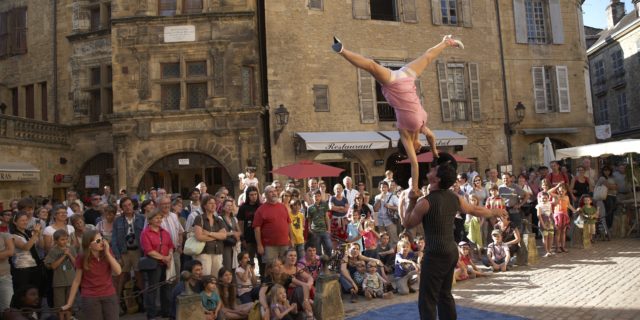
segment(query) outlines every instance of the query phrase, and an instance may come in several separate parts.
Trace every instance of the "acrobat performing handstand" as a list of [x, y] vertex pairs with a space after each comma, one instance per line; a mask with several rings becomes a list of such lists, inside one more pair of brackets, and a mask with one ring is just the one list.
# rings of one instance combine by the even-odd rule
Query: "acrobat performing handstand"
[[392, 70], [381, 65], [371, 59], [346, 49], [338, 38], [334, 37], [332, 49], [343, 57], [353, 65], [370, 73], [382, 86], [382, 93], [395, 112], [397, 121], [397, 126], [402, 144], [411, 163], [412, 191], [419, 192], [419, 171], [417, 155], [422, 146], [419, 140], [419, 133], [425, 134], [434, 158], [438, 157], [434, 133], [426, 126], [427, 120], [427, 115], [416, 92], [415, 80], [434, 59], [447, 47], [455, 47], [464, 48], [461, 41], [453, 39], [451, 35], [446, 35], [439, 44], [429, 49], [419, 57], [397, 70]]

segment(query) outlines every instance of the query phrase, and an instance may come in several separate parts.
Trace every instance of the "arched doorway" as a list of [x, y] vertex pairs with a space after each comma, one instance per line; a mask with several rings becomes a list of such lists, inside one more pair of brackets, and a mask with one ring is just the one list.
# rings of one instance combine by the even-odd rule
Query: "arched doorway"
[[[101, 153], [86, 161], [80, 172], [79, 176], [74, 187], [79, 194], [80, 198], [84, 199], [92, 193], [102, 193], [101, 187], [110, 186], [114, 195], [118, 192], [114, 190], [114, 161], [112, 153]], [[63, 195], [60, 199], [64, 199]]]
[[[531, 142], [529, 145], [528, 151], [524, 158], [526, 167], [529, 168], [536, 168], [540, 166], [544, 165], [544, 149], [543, 145], [544, 141], [544, 138]], [[563, 148], [568, 148], [572, 146], [563, 141], [554, 138], [550, 138], [551, 143], [554, 151]]]
[[233, 195], [234, 189], [232, 180], [226, 169], [215, 159], [205, 154], [196, 152], [185, 152], [168, 155], [158, 160], [146, 170], [138, 185], [139, 190], [143, 191], [147, 191], [153, 187], [158, 188], [162, 187], [166, 189], [168, 193], [179, 193], [184, 199], [188, 199], [189, 193], [199, 182], [204, 181], [207, 185], [209, 193], [215, 193], [220, 187], [224, 186], [228, 188]]

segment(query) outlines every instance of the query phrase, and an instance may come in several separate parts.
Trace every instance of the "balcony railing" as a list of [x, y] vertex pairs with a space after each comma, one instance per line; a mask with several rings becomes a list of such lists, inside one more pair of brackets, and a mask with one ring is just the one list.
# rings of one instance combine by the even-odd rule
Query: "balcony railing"
[[395, 113], [392, 107], [387, 103], [380, 103], [380, 101], [377, 105], [379, 122], [380, 121], [396, 121], [396, 118]]
[[0, 115], [0, 138], [12, 139], [31, 142], [51, 144], [68, 145], [69, 141], [69, 131], [66, 126], [34, 120], [4, 115]]

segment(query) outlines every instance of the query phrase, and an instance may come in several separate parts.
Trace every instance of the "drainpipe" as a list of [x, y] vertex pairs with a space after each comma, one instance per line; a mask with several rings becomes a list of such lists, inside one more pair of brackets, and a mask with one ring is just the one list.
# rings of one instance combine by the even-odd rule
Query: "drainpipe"
[[57, 0], [52, 0], [52, 26], [51, 30], [52, 34], [52, 64], [53, 80], [52, 87], [53, 93], [54, 115], [54, 123], [60, 123], [58, 93], [58, 77], [57, 54]]
[[263, 140], [265, 156], [265, 172], [267, 181], [272, 181], [273, 179], [271, 172], [272, 170], [271, 140], [270, 119], [269, 99], [268, 92], [267, 61], [266, 36], [265, 1], [257, 1], [257, 7], [258, 42], [259, 58], [259, 62], [260, 66], [259, 71], [261, 81], [261, 89], [260, 87], [262, 105], [264, 106], [262, 118], [263, 130]]
[[504, 104], [505, 124], [504, 122], [506, 141], [507, 145], [508, 159], [508, 164], [513, 165], [512, 146], [511, 134], [508, 129], [510, 119], [509, 112], [509, 101], [507, 91], [506, 69], [505, 65], [504, 50], [502, 34], [499, 0], [495, 0], [495, 9], [497, 17], [497, 27], [499, 39], [500, 58], [502, 75], [503, 96]]

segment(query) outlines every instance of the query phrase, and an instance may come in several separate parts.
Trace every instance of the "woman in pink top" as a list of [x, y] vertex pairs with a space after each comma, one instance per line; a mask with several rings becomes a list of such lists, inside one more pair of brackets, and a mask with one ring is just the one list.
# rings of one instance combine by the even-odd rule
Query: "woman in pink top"
[[377, 63], [373, 60], [344, 48], [340, 40], [334, 37], [333, 50], [337, 52], [353, 65], [370, 73], [382, 86], [382, 92], [389, 104], [394, 108], [401, 140], [411, 164], [412, 190], [419, 193], [419, 174], [417, 156], [416, 152], [420, 150], [419, 133], [423, 133], [426, 137], [435, 158], [439, 156], [436, 148], [435, 135], [426, 127], [427, 115], [416, 92], [415, 80], [423, 71], [445, 48], [455, 46], [464, 48], [462, 42], [452, 39], [451, 35], [446, 35], [439, 44], [429, 49], [422, 55], [398, 70], [391, 70]]
[[62, 311], [70, 309], [74, 302], [76, 294], [80, 287], [82, 298], [82, 313], [88, 318], [99, 320], [119, 319], [119, 302], [111, 276], [113, 275], [118, 276], [121, 272], [121, 268], [110, 249], [109, 245], [96, 230], [88, 230], [83, 233], [82, 244], [82, 253], [77, 256], [75, 264], [76, 271], [74, 280], [71, 287], [68, 300], [66, 305], [62, 307]]

